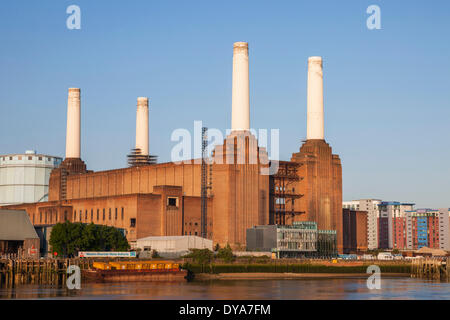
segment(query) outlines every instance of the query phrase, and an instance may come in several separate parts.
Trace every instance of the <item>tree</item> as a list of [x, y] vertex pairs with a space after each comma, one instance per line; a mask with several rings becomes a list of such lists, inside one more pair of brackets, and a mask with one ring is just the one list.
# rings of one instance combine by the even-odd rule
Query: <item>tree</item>
[[190, 249], [190, 253], [184, 256], [186, 258], [192, 258], [194, 262], [201, 264], [205, 264], [210, 263], [213, 257], [213, 252], [208, 249]]
[[113, 227], [92, 224], [72, 223], [66, 220], [66, 222], [56, 224], [52, 229], [49, 242], [54, 251], [58, 253], [58, 256], [67, 257], [72, 257], [78, 254], [79, 251], [125, 251], [129, 250], [129, 245], [125, 236], [117, 229]]
[[152, 259], [159, 258], [160, 258], [160, 256], [158, 252], [156, 251], [158, 250], [152, 250], [151, 257]]
[[229, 244], [226, 244], [228, 245], [224, 248], [219, 249], [218, 253], [217, 254], [217, 258], [222, 259], [226, 262], [231, 262], [234, 258], [234, 256], [231, 248]]

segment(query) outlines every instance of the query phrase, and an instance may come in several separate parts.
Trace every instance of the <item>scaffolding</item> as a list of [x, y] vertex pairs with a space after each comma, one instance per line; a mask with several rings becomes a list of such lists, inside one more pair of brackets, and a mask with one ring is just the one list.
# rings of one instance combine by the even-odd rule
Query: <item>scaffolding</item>
[[157, 156], [153, 155], [146, 155], [142, 154], [141, 149], [137, 148], [133, 149], [132, 149], [129, 155], [127, 155], [129, 167], [142, 166], [146, 165], [155, 164], [157, 163]]
[[207, 133], [208, 129], [206, 127], [202, 127], [202, 153], [201, 176], [201, 235], [203, 238], [207, 238], [207, 209], [208, 189], [211, 189], [212, 180], [211, 170], [213, 166], [209, 166], [209, 184], [208, 181], [208, 138]]
[[269, 179], [270, 196], [269, 203], [270, 208], [269, 215], [269, 224], [286, 225], [286, 220], [290, 218], [292, 220], [295, 216], [306, 213], [303, 211], [295, 211], [295, 200], [304, 196], [296, 191], [293, 185], [303, 179], [298, 174], [298, 169], [301, 165], [300, 163], [287, 161], [278, 161], [278, 170], [276, 174], [270, 176]]

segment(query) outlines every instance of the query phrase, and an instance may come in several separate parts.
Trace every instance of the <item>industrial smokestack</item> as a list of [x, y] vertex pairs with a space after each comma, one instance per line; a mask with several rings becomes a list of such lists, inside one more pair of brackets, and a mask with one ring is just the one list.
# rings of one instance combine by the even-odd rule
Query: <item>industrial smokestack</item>
[[69, 88], [68, 95], [67, 123], [66, 138], [66, 158], [75, 158], [79, 159], [80, 155], [81, 143], [80, 145], [81, 137], [81, 132], [80, 128], [81, 122], [80, 90], [79, 88]]
[[149, 155], [149, 116], [148, 97], [139, 97], [137, 100], [136, 125], [136, 149], [140, 149], [142, 155]]
[[307, 140], [317, 139], [324, 140], [324, 117], [323, 94], [323, 76], [322, 57], [309, 57], [308, 62], [308, 73], [307, 96]]
[[233, 64], [232, 87], [232, 130], [249, 130], [250, 126], [250, 112], [249, 89], [249, 66], [248, 43], [244, 42], [235, 42], [233, 50]]

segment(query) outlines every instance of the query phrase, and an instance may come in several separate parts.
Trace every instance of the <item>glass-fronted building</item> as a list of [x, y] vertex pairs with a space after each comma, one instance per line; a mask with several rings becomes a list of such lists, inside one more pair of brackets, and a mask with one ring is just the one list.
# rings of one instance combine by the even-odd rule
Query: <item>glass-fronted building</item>
[[247, 230], [247, 251], [263, 251], [275, 253], [278, 258], [329, 258], [337, 256], [337, 238], [336, 231], [332, 230], [318, 230], [316, 222], [303, 221], [299, 222], [294, 222], [293, 225], [276, 225], [256, 226]]

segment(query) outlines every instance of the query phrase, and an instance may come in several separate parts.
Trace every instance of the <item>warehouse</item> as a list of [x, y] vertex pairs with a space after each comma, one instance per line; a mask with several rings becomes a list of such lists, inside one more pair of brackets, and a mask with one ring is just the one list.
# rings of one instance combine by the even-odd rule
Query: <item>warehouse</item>
[[35, 258], [39, 256], [39, 248], [40, 240], [26, 212], [22, 210], [0, 210], [0, 257], [6, 257], [27, 258], [31, 257]]
[[207, 239], [196, 236], [167, 236], [163, 237], [148, 237], [137, 240], [137, 247], [140, 251], [146, 253], [146, 252], [151, 253], [154, 249], [158, 254], [160, 256], [166, 258], [177, 258], [187, 254], [190, 252], [190, 249], [206, 249], [213, 250], [213, 244], [212, 240]]

